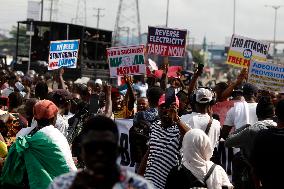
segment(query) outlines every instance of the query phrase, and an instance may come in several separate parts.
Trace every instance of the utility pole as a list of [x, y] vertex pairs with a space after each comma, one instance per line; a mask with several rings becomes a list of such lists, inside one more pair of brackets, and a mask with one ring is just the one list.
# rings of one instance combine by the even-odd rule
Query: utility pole
[[50, 23], [52, 21], [52, 17], [53, 7], [53, 0], [51, 0], [50, 9]]
[[[57, 14], [58, 8], [57, 10], [58, 2], [60, 0], [48, 0], [50, 1], [50, 5], [46, 10], [50, 11], [49, 12], [49, 21], [51, 22], [53, 20], [57, 20]], [[43, 0], [42, 1], [42, 9], [43, 7]]]
[[75, 20], [75, 24], [80, 24], [86, 26], [87, 24], [87, 9], [86, 0], [77, 0], [76, 16], [74, 20]]
[[166, 27], [168, 27], [168, 23], [169, 9], [169, 0], [167, 0], [167, 4], [166, 15]]
[[93, 9], [97, 10], [97, 14], [93, 16], [97, 17], [97, 28], [99, 28], [100, 18], [105, 16], [101, 14], [101, 11], [106, 10], [102, 8], [95, 8]]
[[277, 19], [277, 15], [278, 9], [284, 6], [284, 5], [265, 5], [265, 7], [269, 7], [274, 9], [275, 13], [274, 18], [274, 30], [273, 41], [274, 45], [273, 48], [274, 46], [273, 53], [273, 58], [275, 61], [276, 57], [276, 33]]
[[41, 0], [41, 21], [43, 21], [43, 0]]
[[235, 34], [236, 24], [236, 0], [234, 0], [233, 11], [233, 34]]

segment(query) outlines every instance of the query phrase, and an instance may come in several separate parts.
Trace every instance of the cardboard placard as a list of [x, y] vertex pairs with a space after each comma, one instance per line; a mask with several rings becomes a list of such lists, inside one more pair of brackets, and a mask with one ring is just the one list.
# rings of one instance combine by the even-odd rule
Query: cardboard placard
[[76, 68], [77, 66], [78, 55], [79, 45], [80, 40], [61, 40], [59, 41], [51, 41], [50, 44], [49, 58], [48, 65], [48, 70], [54, 70], [58, 69], [62, 67], [71, 68]]
[[116, 47], [108, 48], [107, 50], [107, 54], [110, 72], [110, 77], [114, 77], [126, 75], [136, 75], [145, 74], [146, 70], [146, 68], [144, 60], [144, 45], [137, 45], [135, 46]]
[[147, 54], [154, 54], [164, 56], [183, 57], [185, 53], [186, 40], [187, 30], [180, 30], [176, 29], [166, 28], [150, 27], [149, 25], [148, 30]]
[[253, 60], [252, 61], [249, 68], [248, 82], [257, 86], [259, 89], [274, 92], [280, 92], [284, 91], [284, 66], [282, 65], [275, 64]]
[[267, 55], [269, 50], [269, 46], [270, 46], [269, 42], [261, 41], [253, 39], [248, 38], [234, 34], [232, 37], [230, 47], [227, 58], [227, 64], [233, 65], [239, 67], [244, 67], [248, 68], [252, 59], [256, 59], [262, 61], [266, 61], [267, 59]]

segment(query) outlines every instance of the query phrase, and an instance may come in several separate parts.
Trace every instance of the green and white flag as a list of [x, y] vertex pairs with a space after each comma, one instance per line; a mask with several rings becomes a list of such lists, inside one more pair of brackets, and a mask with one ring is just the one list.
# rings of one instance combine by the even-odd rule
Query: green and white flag
[[37, 132], [32, 136], [29, 135], [17, 138], [16, 142], [10, 147], [9, 152], [2, 171], [1, 180], [1, 184], [7, 184], [17, 186], [22, 186], [25, 172], [27, 172], [29, 183], [30, 189], [46, 189], [55, 177], [68, 172], [77, 170], [72, 158], [72, 155], [67, 140], [58, 129], [54, 128], [54, 126], [46, 126]]

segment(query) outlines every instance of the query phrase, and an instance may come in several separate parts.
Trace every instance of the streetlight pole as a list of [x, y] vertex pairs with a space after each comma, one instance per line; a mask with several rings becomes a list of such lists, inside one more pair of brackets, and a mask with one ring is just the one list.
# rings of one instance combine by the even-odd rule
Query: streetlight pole
[[275, 61], [276, 51], [276, 34], [277, 18], [277, 12], [279, 8], [283, 7], [283, 5], [265, 5], [265, 7], [269, 7], [273, 8], [275, 12], [274, 19], [274, 28], [273, 43], [273, 48], [274, 46], [273, 53], [273, 58]]
[[167, 4], [166, 17], [166, 27], [168, 27], [168, 23], [169, 9], [169, 0], [167, 0]]

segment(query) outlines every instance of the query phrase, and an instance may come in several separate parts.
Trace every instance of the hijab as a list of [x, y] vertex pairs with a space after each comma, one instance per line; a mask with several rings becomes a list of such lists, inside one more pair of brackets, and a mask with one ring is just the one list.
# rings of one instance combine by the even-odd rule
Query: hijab
[[[209, 159], [212, 157], [214, 148], [211, 145], [209, 137], [202, 130], [198, 129], [193, 129], [188, 132], [184, 136], [182, 144], [183, 158], [182, 164], [199, 180], [204, 180], [205, 176], [211, 167], [214, 163]], [[226, 173], [223, 168], [217, 165], [212, 173], [206, 182], [208, 189], [220, 189], [224, 186], [232, 186], [230, 182]]]

